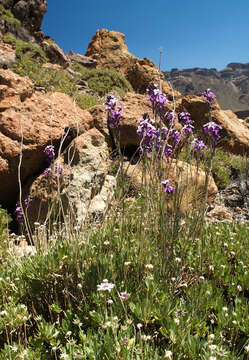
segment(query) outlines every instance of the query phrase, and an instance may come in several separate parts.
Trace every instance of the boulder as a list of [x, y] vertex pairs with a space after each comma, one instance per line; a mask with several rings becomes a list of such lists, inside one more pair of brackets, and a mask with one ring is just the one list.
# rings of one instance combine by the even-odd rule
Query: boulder
[[25, 27], [32, 31], [32, 32], [37, 31], [40, 29], [42, 23], [43, 17], [47, 10], [47, 1], [45, 0], [16, 0], [13, 5], [11, 0], [9, 3], [10, 5], [10, 9], [16, 18], [20, 20]]
[[[133, 147], [133, 149], [139, 146], [141, 139], [137, 134], [137, 128], [142, 117], [143, 113], [148, 113], [153, 120], [153, 115], [151, 105], [147, 100], [147, 96], [142, 94], [131, 93], [127, 93], [122, 100], [117, 103], [123, 106], [123, 114], [121, 123], [118, 132], [112, 129], [112, 136], [118, 136], [121, 148], [125, 148], [128, 149]], [[113, 144], [107, 124], [107, 115], [105, 110], [105, 106], [101, 105], [97, 105], [89, 109], [89, 111], [93, 117], [95, 127], [105, 136], [106, 140], [111, 147]], [[166, 110], [173, 110], [173, 102], [166, 103]], [[180, 128], [178, 122], [175, 127], [179, 130]]]
[[[145, 58], [143, 59], [139, 59], [130, 53], [125, 42], [125, 35], [115, 31], [109, 31], [105, 29], [97, 30], [90, 43], [89, 44], [87, 51], [85, 55], [97, 60], [97, 68], [110, 70], [114, 70], [123, 74], [131, 84], [136, 93], [145, 93], [146, 89], [150, 83], [158, 83], [160, 77], [162, 84], [162, 91], [172, 99], [173, 94], [171, 89], [167, 82], [164, 79], [164, 74], [154, 65], [152, 61]], [[181, 94], [174, 90], [174, 97], [178, 98]]]
[[22, 142], [22, 149], [21, 182], [23, 183], [31, 176], [44, 170], [47, 164], [45, 159], [44, 148], [51, 143], [55, 146], [57, 152], [63, 139], [63, 148], [67, 146], [76, 136], [81, 134], [88, 130], [92, 125], [92, 118], [89, 112], [74, 105], [70, 97], [62, 93], [50, 93], [44, 94], [35, 91], [32, 82], [26, 77], [21, 77], [9, 70], [4, 70], [0, 69], [0, 180], [1, 184], [0, 203], [3, 207], [10, 208], [15, 204], [19, 190], [18, 185], [18, 168], [21, 146]]
[[[217, 102], [212, 106], [211, 115], [212, 121], [216, 122], [223, 127], [221, 147], [225, 150], [232, 153], [242, 155], [249, 155], [249, 129], [245, 126], [244, 122], [239, 119], [232, 111], [228, 110], [221, 110]], [[203, 97], [188, 95], [190, 96], [186, 96], [182, 99], [181, 110], [183, 111], [187, 111], [191, 114], [191, 118], [194, 120], [194, 124], [197, 129], [202, 129], [203, 125], [209, 121], [210, 121], [209, 114], [209, 106]]]
[[64, 54], [63, 50], [52, 40], [50, 39], [46, 39], [48, 40], [44, 40], [41, 44], [41, 48], [42, 47], [51, 63], [59, 65], [65, 68], [69, 65], [69, 61], [68, 57]]
[[15, 52], [10, 45], [4, 43], [0, 43], [0, 68], [4, 68], [5, 67], [7, 68], [13, 64], [16, 60], [16, 56]]
[[32, 200], [32, 203], [29, 214], [29, 222], [31, 226], [36, 222], [43, 223], [56, 221], [63, 218], [68, 215], [76, 224], [81, 225], [84, 220], [89, 217], [98, 220], [103, 216], [114, 193], [116, 182], [114, 177], [107, 174], [110, 166], [108, 148], [103, 135], [97, 129], [93, 128], [74, 139], [70, 145], [55, 162], [64, 168], [61, 176], [55, 173], [48, 177], [42, 174], [33, 181], [31, 180], [23, 190], [24, 196]]
[[79, 54], [74, 53], [73, 51], [69, 51], [67, 54], [67, 56], [72, 63], [76, 62], [88, 68], [96, 68], [97, 64], [97, 61], [94, 59], [90, 57]]
[[[161, 175], [161, 180], [157, 178], [156, 171], [150, 171], [145, 174], [147, 184], [160, 186], [158, 190], [163, 192], [163, 188], [160, 182], [166, 178], [170, 180], [172, 185], [176, 187], [179, 198], [179, 207], [182, 214], [186, 213], [198, 208], [205, 198], [205, 191], [206, 175], [204, 171], [196, 167], [185, 162], [172, 160], [171, 162], [164, 161], [162, 162], [160, 171]], [[124, 172], [130, 184], [132, 190], [139, 191], [144, 181], [143, 178], [142, 161], [132, 166], [130, 163], [126, 162], [123, 167]], [[210, 205], [213, 202], [218, 191], [217, 187], [212, 176], [209, 177], [207, 196], [207, 201]], [[174, 203], [172, 197], [174, 195], [169, 195], [169, 208], [173, 210]], [[151, 164], [146, 168], [155, 169], [155, 165]]]

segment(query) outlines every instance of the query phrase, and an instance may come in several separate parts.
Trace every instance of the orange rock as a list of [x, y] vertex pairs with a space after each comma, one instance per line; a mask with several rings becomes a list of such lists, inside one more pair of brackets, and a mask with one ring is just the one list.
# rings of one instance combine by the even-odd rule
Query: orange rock
[[64, 141], [64, 147], [70, 143], [74, 137], [83, 133], [93, 126], [92, 118], [89, 112], [81, 109], [74, 105], [70, 97], [62, 93], [51, 93], [43, 94], [39, 92], [34, 92], [33, 84], [28, 78], [22, 77], [8, 70], [0, 70], [0, 165], [0, 179], [1, 185], [0, 200], [0, 204], [5, 207], [10, 207], [15, 203], [18, 192], [18, 180], [17, 173], [20, 150], [20, 143], [23, 135], [23, 154], [21, 170], [21, 181], [25, 182], [28, 177], [38, 173], [46, 167], [44, 148], [52, 142], [57, 150], [65, 133], [64, 129], [69, 128], [68, 135]]
[[[115, 31], [109, 31], [105, 29], [97, 30], [90, 43], [89, 44], [87, 51], [85, 55], [97, 60], [97, 68], [100, 68], [110, 70], [114, 70], [123, 74], [131, 84], [136, 93], [145, 93], [146, 89], [150, 83], [158, 83], [160, 77], [162, 85], [162, 91], [172, 99], [172, 90], [166, 81], [164, 81], [164, 74], [155, 66], [151, 60], [145, 58], [141, 59], [136, 57], [130, 53], [125, 42], [125, 35]], [[174, 91], [175, 98], [179, 97], [181, 93]]]
[[[204, 199], [205, 195], [205, 189], [206, 175], [204, 171], [190, 164], [180, 161], [173, 161], [169, 163], [163, 160], [161, 169], [162, 175], [162, 179], [168, 178], [172, 181], [172, 185], [176, 186], [179, 198], [180, 210], [182, 214], [198, 207]], [[143, 177], [142, 162], [132, 166], [130, 163], [126, 162], [123, 167], [125, 174], [129, 181], [132, 189], [140, 190], [143, 183], [144, 182]], [[150, 170], [145, 174], [147, 185], [151, 184], [159, 186], [159, 192], [162, 188], [160, 182], [156, 174], [156, 171], [153, 171], [153, 165], [149, 165]], [[213, 202], [218, 191], [217, 187], [212, 176], [210, 176], [209, 179], [207, 195], [207, 200], [209, 204]], [[169, 195], [169, 208], [173, 208], [172, 198]]]
[[[235, 154], [244, 155], [249, 155], [249, 129], [245, 126], [244, 122], [239, 119], [231, 110], [221, 110], [217, 102], [212, 106], [211, 116], [213, 121], [222, 126], [223, 129], [222, 134], [223, 138], [221, 144], [221, 148], [227, 151]], [[198, 129], [202, 129], [204, 124], [210, 121], [209, 116], [209, 106], [206, 102], [204, 98], [197, 96], [193, 96], [187, 95], [182, 100], [181, 110], [188, 111], [191, 115], [191, 117], [194, 121], [194, 126]]]

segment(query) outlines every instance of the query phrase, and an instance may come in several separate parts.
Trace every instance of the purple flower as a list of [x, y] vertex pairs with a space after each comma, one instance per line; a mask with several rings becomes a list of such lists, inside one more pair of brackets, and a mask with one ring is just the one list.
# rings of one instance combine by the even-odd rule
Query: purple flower
[[169, 193], [174, 193], [176, 190], [176, 188], [170, 185], [170, 181], [169, 179], [166, 179], [160, 183], [162, 184], [164, 188], [163, 189], [164, 192]]
[[147, 101], [150, 101], [152, 104], [153, 109], [162, 110], [165, 106], [165, 105], [168, 101], [168, 100], [165, 94], [164, 94], [159, 90], [157, 85], [155, 84], [150, 84], [146, 90], [147, 95], [148, 93], [148, 97]]
[[221, 137], [219, 133], [220, 130], [222, 130], [222, 126], [221, 126], [216, 123], [211, 121], [211, 122], [206, 123], [203, 127], [204, 129], [204, 133], [208, 136], [210, 137], [211, 141], [213, 146], [215, 146], [217, 142], [220, 138]]
[[121, 105], [120, 105], [116, 108], [117, 99], [113, 96], [111, 95], [107, 95], [104, 105], [107, 105], [106, 110], [108, 114], [107, 116], [107, 120], [110, 127], [114, 128], [118, 128], [122, 120], [122, 115], [123, 109]]
[[106, 111], [108, 111], [114, 109], [116, 105], [117, 101], [117, 100], [114, 96], [110, 95], [107, 95], [106, 99], [103, 105], [107, 105]]
[[184, 125], [189, 124], [193, 121], [191, 120], [190, 116], [190, 113], [186, 112], [182, 112], [178, 114], [178, 118], [180, 123]]
[[199, 152], [203, 150], [207, 149], [207, 147], [203, 141], [200, 137], [196, 137], [198, 138], [194, 138], [191, 144], [191, 147], [194, 152]]
[[46, 177], [50, 177], [52, 174], [52, 170], [49, 166], [49, 168], [46, 168], [43, 172], [43, 173]]
[[209, 103], [211, 106], [214, 102], [214, 98], [215, 100], [216, 96], [210, 89], [206, 89], [201, 95], [204, 96], [208, 104]]
[[62, 175], [63, 171], [63, 169], [62, 165], [58, 164], [56, 165], [55, 166], [55, 174], [57, 174]]
[[196, 158], [197, 157], [199, 159], [204, 159], [205, 157], [204, 150], [208, 148], [207, 147], [203, 141], [200, 137], [196, 137], [198, 138], [194, 138], [191, 144], [191, 148]]
[[185, 124], [183, 127], [183, 131], [182, 129], [184, 136], [188, 136], [193, 133], [194, 127], [195, 126], [193, 126], [189, 123]]
[[174, 126], [175, 121], [177, 121], [177, 117], [175, 113], [172, 111], [167, 111], [164, 116], [164, 119], [168, 122], [170, 127]]
[[16, 215], [16, 219], [20, 225], [23, 225], [24, 223], [24, 216], [22, 207], [19, 205], [17, 205], [15, 211]]
[[173, 148], [174, 147], [180, 142], [181, 135], [179, 131], [175, 129], [170, 129], [169, 132], [169, 139], [172, 144]]
[[122, 115], [123, 109], [121, 105], [119, 105], [117, 109], [113, 109], [108, 112], [108, 120], [110, 127], [114, 128], [118, 128], [122, 120]]
[[168, 158], [171, 158], [173, 155], [173, 150], [171, 145], [167, 144], [165, 147], [164, 151], [164, 155]]
[[[16, 219], [20, 225], [24, 225], [24, 211], [23, 207], [19, 204], [17, 204], [15, 211], [16, 215]], [[28, 198], [24, 200], [24, 204], [26, 209], [30, 208], [31, 204], [32, 204], [32, 200]]]
[[49, 161], [52, 162], [54, 160], [55, 154], [55, 150], [53, 145], [49, 145], [45, 148], [44, 152], [46, 155]]
[[158, 136], [156, 127], [152, 124], [152, 121], [147, 113], [145, 113], [140, 121], [138, 126], [137, 131], [138, 136], [142, 138], [140, 145], [140, 153], [148, 153], [152, 151], [154, 143], [155, 144], [156, 144], [157, 134]]

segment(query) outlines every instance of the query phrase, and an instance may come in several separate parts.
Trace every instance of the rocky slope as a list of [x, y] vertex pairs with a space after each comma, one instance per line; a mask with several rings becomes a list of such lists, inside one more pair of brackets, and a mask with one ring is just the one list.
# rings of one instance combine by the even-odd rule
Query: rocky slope
[[211, 88], [216, 93], [218, 101], [222, 109], [229, 109], [234, 112], [238, 112], [239, 117], [244, 117], [249, 116], [249, 63], [244, 64], [240, 63], [229, 63], [225, 69], [218, 71], [216, 69], [194, 68], [181, 70], [173, 69], [169, 72], [165, 72], [166, 80], [169, 80], [175, 89], [179, 91], [184, 95], [193, 94], [198, 94], [207, 88]]

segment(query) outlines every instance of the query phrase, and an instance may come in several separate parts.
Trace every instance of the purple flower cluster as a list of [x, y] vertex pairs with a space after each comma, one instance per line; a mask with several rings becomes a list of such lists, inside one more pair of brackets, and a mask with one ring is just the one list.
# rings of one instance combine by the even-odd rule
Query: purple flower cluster
[[172, 111], [167, 111], [164, 116], [164, 120], [168, 123], [169, 123], [170, 128], [171, 127], [174, 126], [175, 122], [176, 120], [177, 122], [177, 117], [175, 113]]
[[44, 152], [46, 155], [49, 162], [52, 162], [54, 160], [55, 154], [55, 150], [53, 145], [49, 145], [45, 148]]
[[201, 95], [204, 97], [205, 97], [206, 100], [209, 105], [210, 105], [214, 104], [214, 100], [216, 97], [216, 96], [210, 89], [206, 89]]
[[176, 190], [176, 188], [170, 185], [170, 180], [168, 179], [166, 179], [161, 182], [161, 183], [163, 186], [163, 191], [169, 194], [170, 193], [174, 193]]
[[160, 110], [164, 109], [165, 105], [168, 101], [168, 100], [165, 94], [162, 93], [158, 88], [157, 84], [150, 84], [146, 90], [148, 97], [147, 101], [150, 101], [152, 105], [153, 110]]
[[138, 136], [142, 138], [139, 149], [141, 154], [142, 153], [149, 153], [153, 151], [154, 148], [159, 153], [162, 151], [163, 147], [167, 134], [168, 131], [166, 127], [158, 128], [156, 128], [153, 124], [153, 120], [150, 119], [149, 114], [145, 113], [139, 123], [139, 125], [137, 131]]
[[[16, 215], [16, 219], [20, 225], [24, 225], [24, 208], [19, 204], [17, 204], [15, 211]], [[28, 198], [24, 200], [25, 209], [31, 208], [30, 207], [32, 203], [32, 200]]]
[[[46, 177], [51, 177], [53, 173], [53, 170], [54, 170], [54, 173], [57, 174], [62, 175], [63, 169], [61, 165], [59, 164], [60, 165], [55, 165], [53, 169], [53, 166], [52, 166], [49, 167], [44, 170], [43, 173]], [[55, 156], [55, 150], [53, 145], [50, 145], [45, 148], [44, 153], [45, 153], [50, 164], [53, 165], [54, 160]]]
[[204, 132], [210, 138], [212, 146], [216, 146], [217, 142], [221, 137], [219, 132], [222, 130], [222, 126], [212, 121], [207, 123], [203, 126]]
[[207, 147], [203, 141], [200, 137], [197, 137], [196, 139], [195, 137], [191, 143], [191, 149], [196, 157], [199, 159], [204, 159], [205, 157], [204, 150], [208, 149], [207, 148]]
[[122, 117], [123, 109], [121, 105], [117, 106], [117, 100], [114, 96], [110, 95], [107, 95], [104, 105], [107, 105], [106, 110], [108, 115], [107, 116], [108, 123], [110, 127], [115, 128], [117, 129], [122, 121]]

